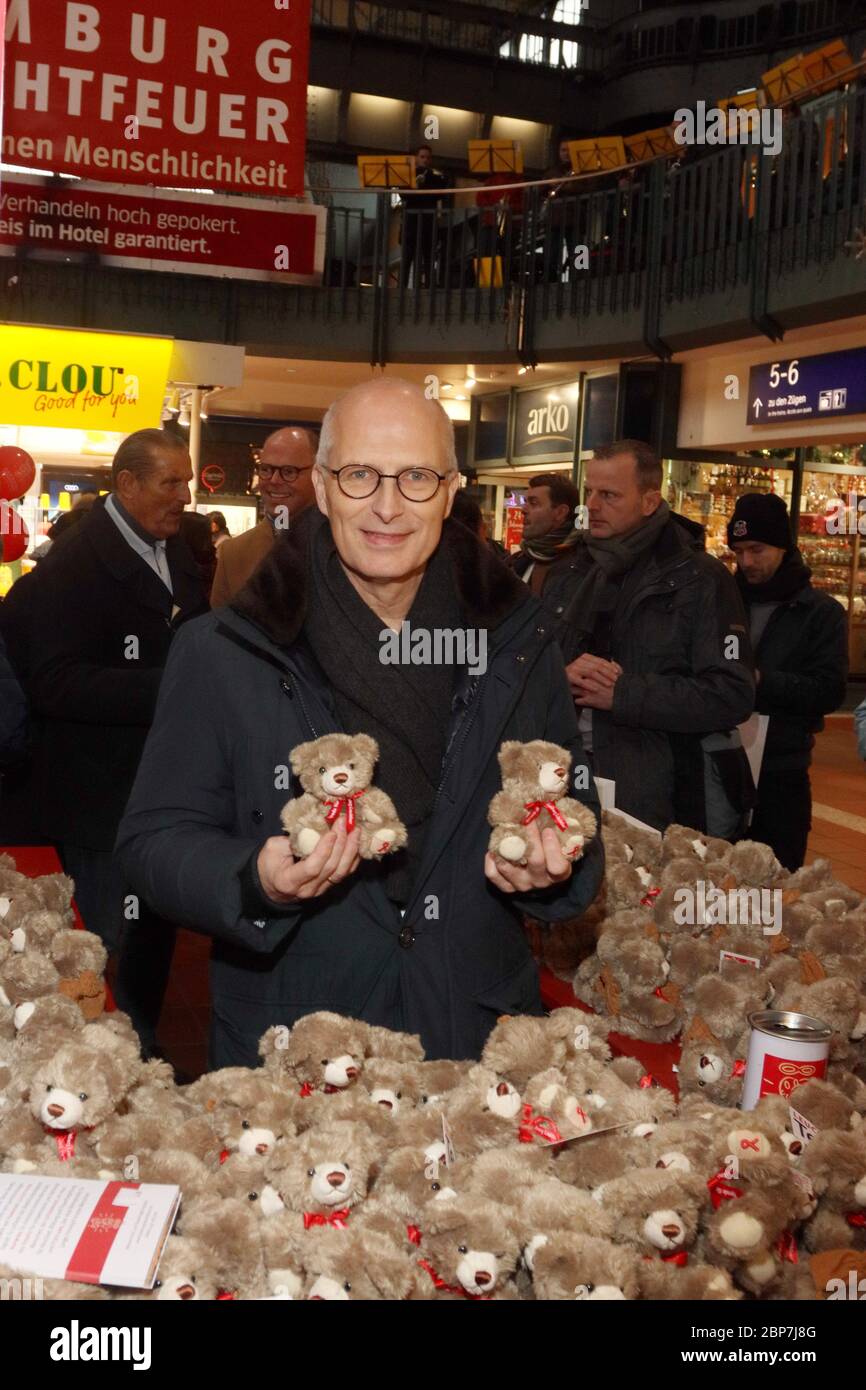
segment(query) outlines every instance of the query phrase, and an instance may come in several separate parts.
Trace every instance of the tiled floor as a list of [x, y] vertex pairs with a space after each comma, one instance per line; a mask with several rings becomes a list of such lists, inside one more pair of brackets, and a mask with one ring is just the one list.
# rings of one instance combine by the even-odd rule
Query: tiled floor
[[[822, 856], [830, 858], [840, 879], [866, 895], [866, 767], [857, 756], [851, 715], [841, 715], [827, 720], [827, 727], [818, 740], [812, 776], [814, 811], [807, 860]], [[159, 1040], [177, 1071], [197, 1076], [206, 1066], [206, 1043], [209, 1018], [207, 969], [208, 939], [186, 931], [180, 931], [171, 979], [159, 1031]]]

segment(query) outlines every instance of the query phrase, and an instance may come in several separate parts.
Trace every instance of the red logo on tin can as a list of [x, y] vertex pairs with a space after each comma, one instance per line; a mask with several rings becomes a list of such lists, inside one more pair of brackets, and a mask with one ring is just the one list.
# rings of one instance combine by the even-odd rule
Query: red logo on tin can
[[807, 1062], [796, 1062], [767, 1053], [764, 1057], [759, 1096], [777, 1094], [786, 1098], [799, 1086], [812, 1079], [823, 1077], [826, 1071], [827, 1061], [823, 1059]]

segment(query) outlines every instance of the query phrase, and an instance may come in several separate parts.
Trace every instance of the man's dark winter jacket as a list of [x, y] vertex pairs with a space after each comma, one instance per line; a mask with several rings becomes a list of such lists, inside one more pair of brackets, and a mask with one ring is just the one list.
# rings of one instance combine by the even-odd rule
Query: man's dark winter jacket
[[167, 540], [166, 553], [174, 589], [173, 595], [123, 537], [99, 501], [86, 518], [53, 547], [31, 578], [26, 687], [40, 730], [36, 746], [36, 778], [42, 830], [49, 839], [95, 850], [111, 850], [153, 714], [162, 670], [174, 632], [184, 619], [207, 610], [197, 568], [185, 543], [178, 536]]
[[[278, 776], [295, 745], [339, 729], [332, 696], [299, 630], [304, 602], [304, 553], [289, 536], [282, 537], [238, 601], [247, 616], [226, 608], [188, 625], [175, 642], [164, 675], [155, 719], [117, 842], [131, 884], [165, 917], [211, 935], [212, 1066], [256, 1065], [258, 1038], [273, 1024], [290, 1025], [307, 1012], [325, 1009], [420, 1034], [429, 1056], [476, 1057], [500, 1013], [541, 1013], [537, 970], [522, 930], [521, 912], [548, 922], [582, 913], [597, 894], [603, 871], [602, 842], [594, 838], [568, 882], [527, 897], [500, 893], [484, 876], [488, 803], [501, 785], [497, 754], [503, 740], [545, 738], [570, 748], [577, 763], [583, 762], [577, 724], [559, 650], [534, 598], [513, 609], [513, 575], [470, 534], [454, 523], [455, 576], [464, 611], [493, 630], [486, 674], [457, 688], [439, 792], [425, 835], [423, 856], [402, 917], [384, 891], [382, 865], [365, 861], [351, 878], [313, 901], [286, 908], [249, 893], [250, 870], [266, 837], [280, 833], [280, 809], [292, 794]], [[597, 808], [594, 790], [576, 793]]]
[[770, 716], [762, 766], [774, 772], [809, 766], [815, 736], [824, 726], [823, 716], [839, 708], [845, 697], [848, 660], [847, 613], [834, 598], [806, 584], [793, 598], [780, 604], [770, 616], [755, 652], [755, 666], [760, 673], [756, 701], [756, 711]]
[[0, 766], [13, 763], [23, 757], [27, 748], [28, 719], [26, 701], [7, 654], [3, 640], [0, 636]]
[[[755, 689], [743, 606], [735, 582], [722, 563], [704, 552], [702, 527], [672, 515], [655, 547], [638, 563], [640, 574], [631, 574], [612, 624], [610, 655], [624, 669], [614, 688], [613, 709], [591, 711], [594, 773], [616, 781], [616, 806], [661, 830], [674, 821], [705, 828], [703, 752], [700, 741], [706, 734], [730, 731], [752, 714]], [[545, 586], [545, 601], [556, 612], [563, 607], [560, 637], [567, 663], [592, 647], [590, 641], [579, 641], [569, 633], [580, 629], [580, 616], [574, 609], [576, 585], [592, 566], [589, 552], [578, 546], [570, 573], [563, 571], [549, 593], [550, 581]], [[718, 755], [729, 796], [749, 794], [744, 753]]]

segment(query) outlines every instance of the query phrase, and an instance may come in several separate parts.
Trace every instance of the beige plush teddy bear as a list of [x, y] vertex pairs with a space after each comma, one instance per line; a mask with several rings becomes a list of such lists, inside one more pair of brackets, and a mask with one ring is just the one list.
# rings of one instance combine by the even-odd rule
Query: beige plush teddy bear
[[363, 734], [348, 735], [335, 732], [298, 746], [290, 754], [290, 764], [305, 791], [301, 796], [287, 803], [281, 814], [282, 825], [289, 835], [293, 854], [304, 857], [312, 853], [320, 839], [339, 818], [344, 817], [349, 832], [357, 825], [360, 830], [360, 856], [371, 860], [403, 848], [409, 838], [391, 800], [383, 791], [370, 785], [379, 750], [375, 739]]
[[597, 824], [593, 813], [578, 801], [566, 795], [572, 758], [564, 748], [540, 739], [525, 743], [507, 741], [502, 744], [498, 755], [503, 778], [503, 789], [492, 798], [487, 817], [493, 829], [489, 843], [489, 851], [514, 864], [525, 861], [529, 843], [525, 830], [526, 826], [537, 820], [540, 829], [553, 828], [565, 857], [575, 860], [582, 856], [585, 842], [596, 834]]

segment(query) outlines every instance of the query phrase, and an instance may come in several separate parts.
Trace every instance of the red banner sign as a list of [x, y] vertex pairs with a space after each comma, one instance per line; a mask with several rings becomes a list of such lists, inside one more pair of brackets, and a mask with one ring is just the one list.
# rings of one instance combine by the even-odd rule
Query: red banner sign
[[139, 192], [85, 183], [51, 183], [39, 178], [21, 176], [3, 180], [0, 190], [0, 249], [24, 247], [35, 257], [68, 259], [78, 253], [99, 254], [109, 264], [247, 278], [313, 283], [322, 276], [326, 210], [313, 204], [246, 199], [199, 198], [143, 189]]
[[303, 179], [310, 0], [213, 0], [172, 4], [162, 0], [7, 0], [7, 40], [2, 151], [6, 162], [111, 181], [292, 195], [303, 192]]

